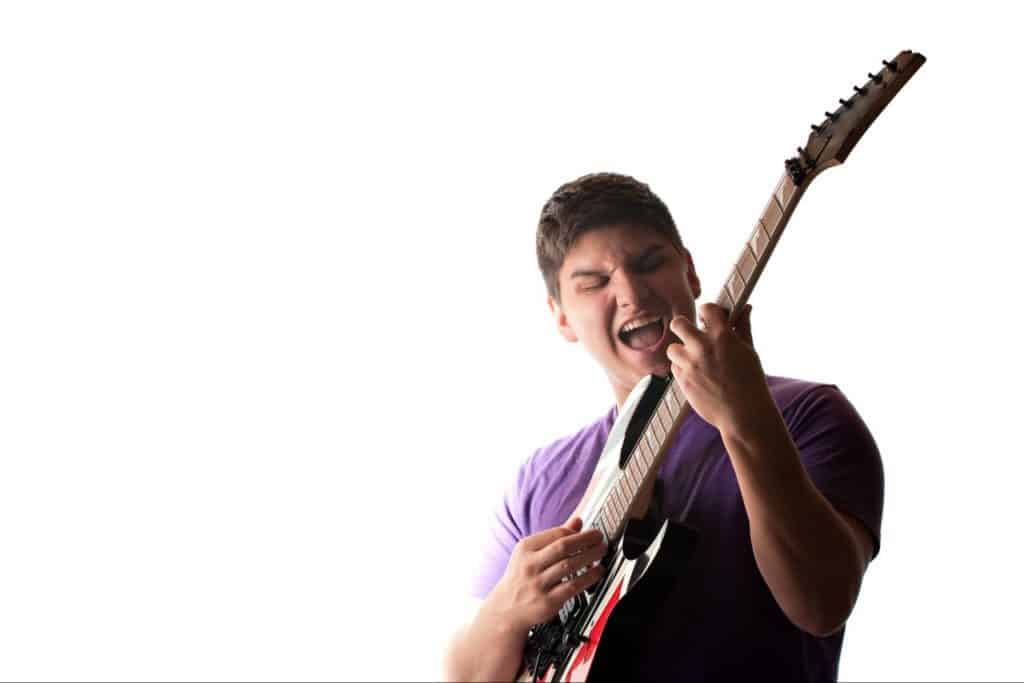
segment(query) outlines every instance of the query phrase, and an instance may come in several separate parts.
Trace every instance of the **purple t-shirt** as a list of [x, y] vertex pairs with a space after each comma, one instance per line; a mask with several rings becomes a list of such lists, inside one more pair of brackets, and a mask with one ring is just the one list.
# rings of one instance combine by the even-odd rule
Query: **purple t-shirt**
[[[750, 539], [749, 523], [732, 466], [718, 430], [694, 412], [684, 422], [657, 475], [664, 487], [663, 512], [668, 518], [684, 522], [699, 532], [697, 544], [666, 602], [663, 616], [677, 611], [681, 618], [663, 618], [641, 661], [645, 670], [636, 672], [636, 680], [725, 680], [774, 679], [819, 681], [836, 679], [843, 631], [821, 639], [795, 628], [777, 605], [756, 566]], [[883, 470], [876, 443], [858, 413], [836, 386], [769, 375], [768, 384], [812, 481], [834, 507], [860, 520], [874, 539], [874, 554], [878, 553], [883, 499]], [[516, 481], [508, 490], [494, 515], [481, 569], [470, 592], [483, 599], [502, 576], [516, 542], [528, 535], [564, 523], [582, 498], [618, 412], [614, 406], [602, 419], [533, 453], [521, 467]]]

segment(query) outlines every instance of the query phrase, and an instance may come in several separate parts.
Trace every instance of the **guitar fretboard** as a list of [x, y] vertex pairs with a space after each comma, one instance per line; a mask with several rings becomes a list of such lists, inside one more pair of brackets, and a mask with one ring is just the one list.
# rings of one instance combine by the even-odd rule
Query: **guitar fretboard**
[[[668, 446], [691, 409], [677, 382], [670, 376], [666, 388], [636, 443], [617, 483], [612, 487], [597, 516], [596, 526], [610, 539], [617, 538], [622, 531], [638, 493], [650, 477], [655, 477]], [[778, 241], [806, 186], [797, 186], [788, 173], [783, 175], [737, 259], [716, 301], [729, 312], [730, 323], [734, 322], [736, 311], [742, 310]]]

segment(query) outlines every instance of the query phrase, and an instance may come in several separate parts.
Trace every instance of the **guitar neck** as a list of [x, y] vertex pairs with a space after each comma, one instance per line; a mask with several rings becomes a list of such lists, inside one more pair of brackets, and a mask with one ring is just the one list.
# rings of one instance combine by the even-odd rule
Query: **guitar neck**
[[[635, 445], [619, 479], [602, 505], [596, 522], [607, 538], [617, 538], [621, 533], [640, 492], [646, 490], [656, 476], [669, 445], [691, 409], [677, 383], [670, 376], [664, 391]], [[732, 323], [748, 300], [808, 183], [809, 178], [798, 184], [787, 171], [779, 181], [729, 274], [715, 303], [729, 311], [729, 318]]]
[[796, 184], [787, 172], [781, 178], [762, 212], [719, 294], [716, 303], [730, 312], [730, 321], [734, 321], [737, 314], [747, 302], [779, 239], [807, 185], [806, 181], [800, 185]]

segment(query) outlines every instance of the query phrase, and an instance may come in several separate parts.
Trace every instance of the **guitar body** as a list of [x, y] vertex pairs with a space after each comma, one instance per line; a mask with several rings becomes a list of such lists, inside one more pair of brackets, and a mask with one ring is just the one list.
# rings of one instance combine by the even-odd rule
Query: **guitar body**
[[[664, 601], [675, 577], [679, 575], [696, 539], [696, 533], [684, 526], [670, 521], [661, 522], [660, 485], [656, 481], [645, 519], [629, 519], [602, 562], [608, 571], [605, 578], [579, 600], [585, 601], [574, 618], [563, 615], [552, 620], [549, 627], [561, 638], [570, 633], [581, 641], [571, 651], [563, 647], [560, 654], [549, 658], [550, 664], [541, 664], [542, 671], [530, 671], [537, 666], [525, 668], [519, 674], [521, 680], [566, 681], [629, 679], [635, 664], [630, 654], [639, 650], [652, 625], [651, 616]], [[595, 527], [603, 503], [618, 480], [667, 386], [666, 378], [650, 375], [639, 382], [626, 400], [611, 430], [588, 489], [577, 510], [586, 527]]]
[[[650, 635], [648, 630], [657, 626], [657, 620], [652, 618], [665, 602], [674, 582], [691, 555], [697, 536], [691, 528], [669, 521], [663, 522], [653, 539], [647, 538], [647, 546], [633, 559], [626, 557], [625, 549], [642, 542], [642, 538], [651, 528], [649, 524], [635, 520], [627, 525], [623, 543], [614, 554], [609, 575], [591, 601], [589, 614], [580, 633], [586, 640], [575, 647], [563, 661], [551, 664], [536, 680], [548, 682], [559, 681], [587, 681], [591, 683], [632, 680], [637, 670], [637, 659]], [[533, 681], [534, 676], [524, 672], [518, 680]]]

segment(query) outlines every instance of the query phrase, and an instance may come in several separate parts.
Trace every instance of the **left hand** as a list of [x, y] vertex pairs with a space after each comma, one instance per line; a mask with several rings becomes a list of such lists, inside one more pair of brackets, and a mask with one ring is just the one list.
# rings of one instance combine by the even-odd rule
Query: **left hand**
[[687, 318], [680, 316], [671, 321], [670, 328], [682, 342], [669, 345], [667, 351], [672, 373], [693, 409], [707, 422], [718, 428], [724, 434], [739, 434], [754, 429], [767, 410], [776, 410], [759, 357], [754, 349], [750, 325], [751, 306], [747, 305], [736, 321], [736, 330], [730, 326], [726, 310], [717, 304], [707, 303], [700, 306], [698, 315], [705, 328], [700, 330]]

